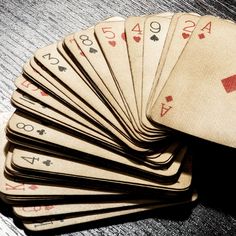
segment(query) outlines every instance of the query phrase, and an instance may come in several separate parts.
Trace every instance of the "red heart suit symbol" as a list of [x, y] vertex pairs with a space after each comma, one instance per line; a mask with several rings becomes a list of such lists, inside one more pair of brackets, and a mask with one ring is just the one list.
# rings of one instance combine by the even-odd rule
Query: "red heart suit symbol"
[[48, 96], [48, 94], [46, 92], [42, 91], [40, 92], [42, 96]]
[[109, 44], [114, 47], [116, 46], [116, 41], [108, 41]]
[[138, 36], [134, 36], [133, 39], [137, 42], [139, 42], [141, 39], [142, 38]]
[[126, 40], [126, 35], [124, 31], [121, 35], [121, 37], [125, 42]]
[[182, 33], [182, 37], [185, 39], [189, 37], [191, 35], [187, 33]]

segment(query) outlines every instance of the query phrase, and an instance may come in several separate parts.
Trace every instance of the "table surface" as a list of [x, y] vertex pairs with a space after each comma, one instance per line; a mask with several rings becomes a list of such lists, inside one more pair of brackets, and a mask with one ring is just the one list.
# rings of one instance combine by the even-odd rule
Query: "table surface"
[[[33, 54], [36, 49], [43, 47], [62, 38], [68, 34], [90, 26], [108, 17], [117, 15], [124, 16], [150, 14], [171, 11], [175, 12], [184, 11], [190, 11], [205, 15], [210, 14], [233, 20], [236, 20], [236, 1], [186, 0], [175, 1], [161, 0], [99, 0], [95, 1], [83, 0], [63, 0], [59, 1], [55, 0], [50, 1], [44, 0], [0, 0], [0, 111], [12, 111], [13, 109], [10, 103], [11, 94], [15, 88], [13, 81], [22, 71], [22, 66]], [[236, 224], [234, 182], [236, 175], [234, 169], [235, 163], [233, 159], [235, 152], [211, 144], [199, 143], [193, 147], [194, 151], [194, 172], [195, 184], [199, 192], [199, 201], [188, 210], [179, 208], [135, 218], [126, 219], [125, 222], [112, 222], [107, 226], [91, 225], [91, 229], [75, 229], [66, 235], [186, 235], [236, 235]], [[16, 221], [6, 204], [0, 203], [0, 235], [22, 235], [26, 234]]]

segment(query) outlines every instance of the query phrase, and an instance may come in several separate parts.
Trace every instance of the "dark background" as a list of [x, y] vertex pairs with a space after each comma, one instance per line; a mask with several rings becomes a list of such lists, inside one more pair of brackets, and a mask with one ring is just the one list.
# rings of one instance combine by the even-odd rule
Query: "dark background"
[[[0, 111], [9, 111], [13, 110], [10, 104], [10, 97], [14, 87], [13, 80], [21, 73], [23, 64], [31, 57], [36, 49], [43, 47], [62, 38], [68, 34], [90, 26], [108, 17], [118, 15], [124, 16], [150, 14], [159, 13], [165, 11], [177, 12], [182, 11], [191, 11], [204, 15], [209, 14], [229, 19], [236, 20], [236, 1], [184, 0], [177, 1], [159, 0], [121, 0], [99, 0], [95, 1], [83, 0], [79, 1], [73, 0], [54, 0], [50, 1], [42, 0], [38, 1], [34, 0], [0, 0]], [[137, 217], [108, 222], [107, 225], [90, 225], [90, 229], [76, 229], [66, 235], [168, 235], [236, 235], [235, 187], [236, 173], [236, 154], [234, 150], [190, 138], [189, 140], [194, 159], [194, 181], [199, 193], [199, 199], [196, 205], [155, 212], [155, 213]], [[10, 223], [12, 216], [5, 204], [0, 205], [0, 232], [7, 215]], [[23, 235], [15, 233], [11, 231], [11, 235]], [[16, 220], [17, 227], [22, 228]]]

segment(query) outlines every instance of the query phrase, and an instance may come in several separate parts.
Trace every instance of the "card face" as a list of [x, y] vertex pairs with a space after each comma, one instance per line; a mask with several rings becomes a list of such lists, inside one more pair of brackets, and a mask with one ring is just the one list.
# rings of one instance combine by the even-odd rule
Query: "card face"
[[235, 67], [232, 60], [236, 52], [235, 42], [236, 32], [236, 25], [226, 21], [210, 16], [205, 16], [200, 19], [190, 39], [164, 87], [152, 108], [151, 117], [153, 121], [195, 136], [231, 147], [236, 147], [236, 125], [235, 120], [236, 108], [234, 104], [236, 94], [235, 92], [236, 76]]
[[168, 31], [162, 51], [161, 56], [158, 62], [158, 66], [156, 70], [155, 77], [153, 81], [152, 87], [150, 92], [147, 104], [146, 114], [149, 118], [150, 110], [155, 100], [155, 94], [156, 88], [158, 84], [160, 75], [162, 71], [162, 69], [165, 63], [166, 58], [171, 41], [175, 30], [178, 19], [183, 13], [175, 13], [171, 19], [171, 22], [169, 26]]
[[68, 215], [94, 214], [98, 214], [102, 211], [117, 210], [117, 211], [127, 209], [136, 208], [141, 206], [139, 205], [149, 204], [154, 203], [152, 204], [157, 204], [158, 200], [149, 200], [143, 199], [142, 201], [134, 199], [136, 200], [132, 200], [109, 202], [84, 203], [60, 204], [49, 205], [21, 206], [14, 206], [13, 209], [15, 214], [21, 218], [27, 220], [38, 220], [39, 217], [49, 217], [67, 214]]
[[171, 18], [166, 18], [154, 15], [146, 18], [144, 26], [144, 34], [143, 57], [143, 65], [142, 88], [142, 98], [141, 121], [143, 125], [148, 129], [154, 130], [152, 132], [158, 132], [153, 126], [147, 119], [146, 114], [148, 98], [152, 88], [156, 72], [162, 52], [167, 35], [170, 23], [171, 23]]
[[14, 148], [11, 163], [18, 171], [22, 170], [22, 174], [26, 170], [27, 172], [31, 172], [37, 176], [37, 172], [47, 173], [56, 179], [57, 176], [72, 177], [78, 181], [81, 179], [88, 179], [98, 181], [102, 184], [116, 183], [121, 186], [121, 184], [130, 186], [132, 189], [132, 185], [138, 187], [154, 188], [163, 187], [160, 183], [164, 183], [168, 184], [173, 183], [178, 179], [182, 165], [186, 156], [186, 148], [181, 149], [176, 155], [176, 158], [171, 166], [165, 169], [154, 169], [139, 165], [131, 161], [126, 160], [126, 162], [121, 160], [116, 162], [116, 164], [123, 164], [124, 171], [120, 171], [114, 172], [114, 170], [109, 168], [103, 169], [89, 164], [74, 160], [74, 161], [65, 159], [59, 155], [51, 155], [33, 150], [26, 150], [18, 148]]
[[134, 87], [136, 102], [137, 107], [139, 115], [140, 117], [141, 111], [142, 89], [142, 77], [143, 71], [142, 73], [143, 65], [142, 67], [143, 61], [143, 49], [144, 37], [143, 39], [144, 27], [145, 17], [128, 17], [125, 22], [125, 31], [127, 46], [129, 56], [130, 66]]
[[47, 230], [56, 228], [60, 228], [65, 226], [77, 224], [90, 223], [100, 220], [104, 220], [110, 218], [123, 217], [137, 213], [145, 212], [158, 209], [171, 207], [172, 206], [176, 206], [186, 204], [190, 204], [196, 201], [198, 197], [197, 193], [195, 192], [188, 198], [183, 200], [177, 201], [171, 203], [167, 202], [163, 203], [157, 202], [150, 203], [137, 205], [138, 206], [133, 208], [119, 209], [118, 210], [114, 209], [109, 211], [103, 212], [101, 212], [97, 214], [93, 214], [82, 216], [77, 216], [69, 218], [64, 218], [63, 216], [57, 220], [53, 219], [53, 218], [45, 220], [46, 221], [30, 222], [25, 222], [25, 227], [33, 231]]

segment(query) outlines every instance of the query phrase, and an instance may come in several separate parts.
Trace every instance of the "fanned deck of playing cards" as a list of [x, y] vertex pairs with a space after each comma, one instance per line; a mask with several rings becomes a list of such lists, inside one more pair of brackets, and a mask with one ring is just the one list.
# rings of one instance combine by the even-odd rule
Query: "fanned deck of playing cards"
[[17, 108], [5, 127], [2, 119], [1, 137], [6, 141], [1, 143], [1, 195], [4, 201], [12, 205], [15, 213], [22, 221], [26, 228], [33, 231], [49, 230], [67, 226], [84, 224], [112, 218], [120, 217], [161, 208], [191, 203], [197, 199], [197, 195], [192, 185], [192, 158], [185, 142], [184, 133], [234, 148], [236, 147], [236, 108], [234, 100], [236, 96], [236, 67], [233, 59], [236, 54], [236, 26], [233, 22], [211, 16], [200, 16], [194, 13], [162, 13], [148, 16], [113, 17], [99, 23], [94, 26], [72, 34], [53, 44], [37, 50], [32, 58], [24, 65], [22, 74], [15, 81], [16, 89], [12, 96], [12, 104]]

